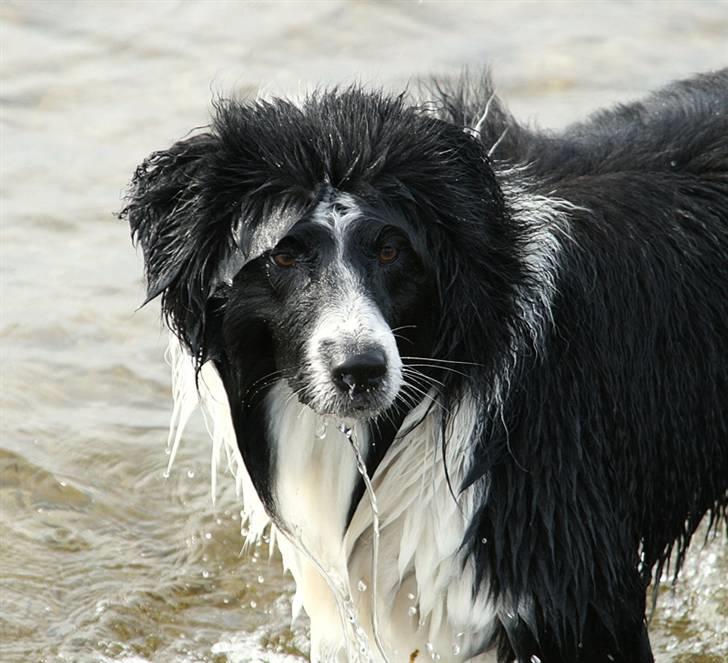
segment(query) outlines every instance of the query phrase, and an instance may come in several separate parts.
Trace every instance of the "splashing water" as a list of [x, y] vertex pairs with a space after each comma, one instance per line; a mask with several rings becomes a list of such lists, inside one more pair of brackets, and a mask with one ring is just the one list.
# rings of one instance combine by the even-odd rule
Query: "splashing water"
[[347, 584], [341, 576], [333, 570], [325, 568], [305, 544], [299, 528], [294, 531], [288, 529], [280, 528], [281, 533], [301, 552], [313, 563], [329, 587], [334, 597], [345, 637], [347, 652], [347, 661], [354, 663], [370, 663], [371, 659], [367, 637], [362, 627], [358, 624], [355, 607]]
[[372, 629], [376, 646], [383, 661], [389, 663], [379, 632], [377, 606], [377, 587], [380, 529], [378, 505], [376, 495], [373, 489], [362, 454], [354, 438], [352, 428], [341, 422], [339, 429], [346, 437], [355, 455], [358, 470], [364, 482], [372, 513], [372, 548], [371, 571], [371, 589], [370, 600], [372, 619]]

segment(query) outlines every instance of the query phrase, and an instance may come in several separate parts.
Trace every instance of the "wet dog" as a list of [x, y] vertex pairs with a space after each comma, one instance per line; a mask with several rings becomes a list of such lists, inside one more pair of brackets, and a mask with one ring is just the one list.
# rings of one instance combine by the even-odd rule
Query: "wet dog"
[[212, 416], [215, 454], [225, 449], [242, 491], [252, 539], [270, 523], [311, 623], [312, 660], [407, 660], [417, 655], [443, 661], [652, 661], [645, 619], [645, 589], [673, 557], [675, 570], [704, 514], [718, 527], [728, 502], [728, 70], [673, 84], [644, 100], [600, 113], [559, 133], [541, 133], [519, 125], [495, 96], [487, 78], [432, 85], [425, 103], [356, 88], [316, 93], [301, 101], [219, 102], [210, 128], [150, 156], [136, 171], [123, 213], [145, 255], [149, 300], [161, 295], [163, 313], [175, 337], [175, 443], [198, 397]]

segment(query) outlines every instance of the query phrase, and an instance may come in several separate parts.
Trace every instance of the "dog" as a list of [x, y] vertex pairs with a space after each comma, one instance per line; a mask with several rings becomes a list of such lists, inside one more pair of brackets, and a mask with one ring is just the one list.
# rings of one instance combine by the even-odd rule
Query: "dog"
[[652, 662], [645, 612], [647, 587], [671, 567], [676, 575], [695, 530], [707, 514], [711, 530], [724, 525], [728, 500], [728, 69], [674, 83], [643, 100], [600, 112], [555, 134], [519, 125], [496, 95], [487, 74], [429, 83], [419, 100], [353, 87], [314, 92], [303, 100], [217, 101], [212, 125], [147, 158], [135, 171], [122, 214], [144, 253], [149, 300], [158, 297], [173, 338], [175, 408], [170, 442], [176, 447], [190, 411], [200, 400], [212, 423], [214, 460], [225, 452], [242, 494], [251, 540], [269, 526], [297, 585], [293, 611], [304, 607], [311, 624], [311, 660], [440, 661]]

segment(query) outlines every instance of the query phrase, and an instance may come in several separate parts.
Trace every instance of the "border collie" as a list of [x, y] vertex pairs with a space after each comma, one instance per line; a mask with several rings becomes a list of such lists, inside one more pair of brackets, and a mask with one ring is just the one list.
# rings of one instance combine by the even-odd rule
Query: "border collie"
[[619, 662], [652, 661], [644, 611], [648, 584], [671, 565], [676, 573], [693, 534], [706, 513], [713, 529], [724, 522], [728, 500], [728, 69], [670, 85], [640, 102], [601, 112], [558, 133], [540, 132], [518, 124], [496, 97], [487, 76], [431, 85], [424, 102], [354, 87], [317, 92], [296, 103], [283, 99], [217, 102], [211, 127], [150, 156], [136, 170], [122, 214], [144, 252], [149, 300], [159, 296], [172, 335], [175, 403], [171, 439], [176, 448], [189, 413], [200, 400], [212, 423], [214, 466], [224, 451], [242, 493], [249, 539], [269, 527], [298, 586], [293, 609], [304, 608], [311, 621], [311, 660]]

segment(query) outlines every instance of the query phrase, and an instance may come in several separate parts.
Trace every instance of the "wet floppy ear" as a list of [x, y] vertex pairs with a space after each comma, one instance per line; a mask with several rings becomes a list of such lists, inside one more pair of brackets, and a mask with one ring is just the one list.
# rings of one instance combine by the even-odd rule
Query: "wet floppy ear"
[[485, 393], [494, 363], [501, 356], [510, 356], [511, 331], [509, 326], [513, 318], [515, 284], [521, 281], [520, 265], [513, 252], [515, 230], [506, 210], [501, 189], [481, 142], [457, 125], [442, 121], [433, 121], [432, 144], [429, 148], [429, 156], [411, 179], [407, 184], [415, 203], [414, 221], [425, 229], [426, 253], [434, 263], [433, 274], [437, 305], [434, 309], [434, 328], [433, 357], [466, 363], [455, 373], [448, 373], [444, 380], [448, 385], [447, 393], [458, 394], [463, 379], [472, 384], [475, 393]]
[[169, 149], [153, 153], [136, 170], [126, 197], [126, 204], [119, 217], [129, 220], [133, 241], [142, 247], [147, 281], [147, 302], [161, 295], [163, 312], [167, 323], [198, 361], [205, 360], [206, 331], [205, 325], [220, 263], [224, 255], [230, 254], [232, 213], [229, 207], [222, 211], [210, 201], [209, 182], [212, 156], [219, 140], [211, 134], [202, 134], [176, 143]]

